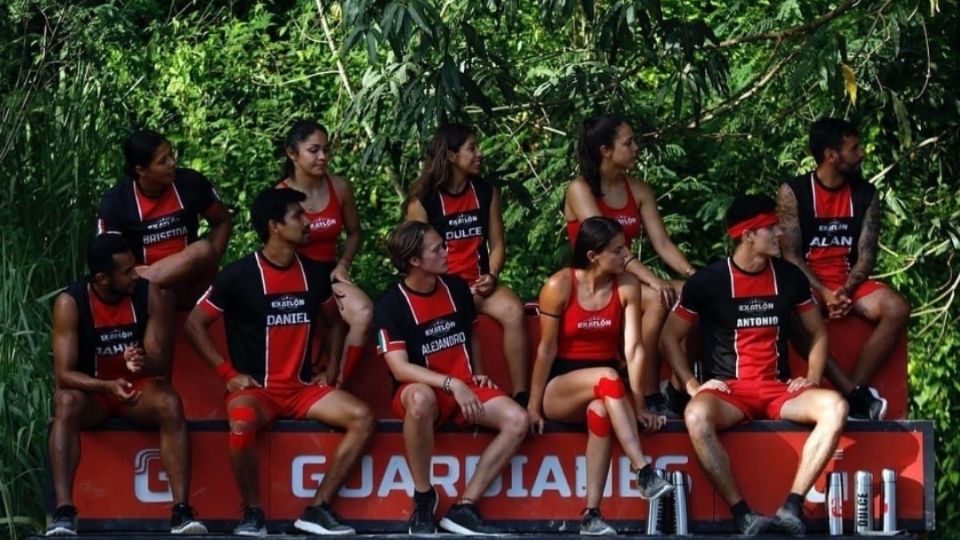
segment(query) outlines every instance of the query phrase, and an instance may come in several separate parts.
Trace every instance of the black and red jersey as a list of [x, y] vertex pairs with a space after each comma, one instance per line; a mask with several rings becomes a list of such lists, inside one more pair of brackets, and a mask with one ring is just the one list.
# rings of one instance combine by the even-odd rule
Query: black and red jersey
[[571, 268], [571, 288], [570, 299], [561, 316], [556, 357], [567, 360], [585, 360], [604, 361], [618, 358], [618, 347], [622, 341], [623, 321], [623, 306], [620, 300], [618, 281], [614, 278], [609, 302], [603, 307], [597, 310], [585, 310], [577, 300], [577, 290], [578, 284], [574, 269]]
[[488, 181], [477, 179], [471, 179], [464, 190], [458, 194], [447, 193], [441, 190], [420, 201], [427, 214], [429, 222], [447, 243], [449, 274], [459, 276], [471, 284], [481, 275], [489, 272], [488, 243], [489, 219], [493, 195], [493, 185]]
[[791, 317], [795, 311], [802, 312], [815, 308], [808, 279], [794, 264], [772, 257], [764, 269], [753, 274], [737, 267], [732, 258], [727, 258], [698, 271], [684, 285], [681, 296], [673, 312], [685, 320], [692, 321], [698, 317], [704, 332], [706, 357], [712, 377], [721, 379], [762, 380], [783, 379], [789, 374], [787, 349]]
[[238, 371], [251, 376], [265, 387], [281, 389], [306, 385], [312, 378], [310, 358], [312, 338], [321, 305], [331, 299], [330, 279], [323, 274], [325, 266], [306, 257], [295, 256], [293, 261], [287, 268], [274, 265], [257, 251], [225, 267], [198, 302], [198, 306], [211, 316], [217, 318], [223, 315], [231, 362]]
[[78, 310], [77, 334], [78, 338], [77, 370], [88, 375], [101, 379], [111, 379], [124, 378], [130, 380], [143, 377], [128, 371], [122, 352], [129, 346], [142, 346], [147, 326], [149, 301], [149, 282], [144, 279], [138, 279], [132, 296], [125, 296], [115, 303], [107, 302], [98, 296], [88, 278], [71, 284], [64, 292], [73, 298]]
[[181, 251], [198, 238], [199, 216], [220, 199], [212, 184], [198, 171], [178, 168], [175, 172], [175, 179], [158, 197], [149, 197], [141, 191], [136, 181], [127, 180], [105, 192], [101, 199], [97, 222], [97, 233], [117, 232], [123, 235], [138, 263], [148, 265]]
[[472, 295], [466, 282], [455, 276], [442, 276], [437, 279], [435, 290], [425, 294], [413, 291], [401, 282], [387, 290], [377, 302], [374, 311], [374, 321], [377, 329], [378, 353], [382, 355], [392, 351], [405, 350], [411, 363], [467, 381], [472, 377], [471, 354], [471, 344], [472, 325], [476, 316]]
[[801, 243], [805, 260], [813, 273], [834, 282], [843, 282], [858, 259], [858, 244], [865, 214], [875, 194], [875, 187], [863, 180], [848, 181], [836, 188], [829, 188], [821, 182], [814, 172], [795, 178], [787, 183], [795, 195], [801, 232]]

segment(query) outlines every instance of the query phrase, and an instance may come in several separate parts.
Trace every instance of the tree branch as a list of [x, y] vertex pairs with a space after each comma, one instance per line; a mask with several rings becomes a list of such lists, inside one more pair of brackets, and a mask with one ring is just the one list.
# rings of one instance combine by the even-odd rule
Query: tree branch
[[759, 34], [745, 36], [722, 41], [716, 44], [706, 44], [703, 48], [712, 49], [717, 49], [735, 46], [745, 43], [764, 41], [780, 41], [800, 35], [811, 34], [819, 28], [848, 11], [860, 3], [860, 0], [847, 0], [833, 10], [815, 19], [804, 24], [781, 30]]

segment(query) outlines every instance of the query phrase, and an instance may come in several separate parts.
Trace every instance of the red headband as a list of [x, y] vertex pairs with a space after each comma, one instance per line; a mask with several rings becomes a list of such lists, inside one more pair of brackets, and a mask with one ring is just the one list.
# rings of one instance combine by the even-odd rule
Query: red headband
[[765, 212], [757, 215], [749, 219], [740, 222], [728, 228], [728, 233], [730, 237], [735, 239], [740, 237], [747, 231], [777, 225], [779, 221], [777, 214], [773, 212]]

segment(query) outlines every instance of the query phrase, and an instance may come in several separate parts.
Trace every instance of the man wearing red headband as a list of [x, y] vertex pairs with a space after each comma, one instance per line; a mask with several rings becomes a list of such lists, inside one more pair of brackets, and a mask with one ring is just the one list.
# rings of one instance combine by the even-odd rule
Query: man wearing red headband
[[[826, 329], [812, 297], [808, 280], [797, 267], [778, 258], [781, 233], [773, 200], [763, 195], [738, 196], [726, 214], [727, 227], [735, 245], [734, 254], [699, 271], [683, 286], [682, 293], [661, 334], [660, 349], [692, 398], [685, 411], [685, 422], [701, 465], [727, 503], [741, 533], [751, 536], [775, 528], [798, 536], [805, 532], [802, 513], [803, 499], [833, 454], [846, 419], [848, 405], [837, 392], [818, 388], [828, 350]], [[719, 441], [717, 433], [747, 419], [782, 419], [815, 426], [804, 446], [798, 469], [787, 498], [771, 520], [751, 510], [738, 491], [727, 454]], [[807, 376], [787, 380], [787, 336], [794, 313], [812, 338]], [[697, 318], [703, 328], [708, 381], [701, 384], [693, 375], [680, 344]]]
[[886, 415], [887, 404], [867, 384], [896, 346], [909, 317], [910, 308], [904, 298], [880, 282], [868, 279], [877, 258], [880, 217], [879, 201], [874, 187], [862, 179], [861, 164], [865, 154], [859, 144], [858, 130], [851, 124], [840, 119], [826, 118], [813, 123], [810, 130], [810, 149], [817, 163], [816, 170], [780, 185], [778, 210], [783, 226], [783, 257], [803, 270], [830, 318], [841, 318], [852, 312], [876, 324], [875, 329], [864, 343], [853, 372], [849, 376], [839, 369], [834, 362], [828, 361], [825, 371], [827, 377], [848, 399], [852, 418], [879, 420]]

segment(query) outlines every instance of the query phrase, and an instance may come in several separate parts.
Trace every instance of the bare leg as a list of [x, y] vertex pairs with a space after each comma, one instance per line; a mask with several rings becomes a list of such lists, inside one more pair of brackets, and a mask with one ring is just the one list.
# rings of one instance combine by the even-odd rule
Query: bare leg
[[331, 358], [339, 359], [339, 380], [344, 381], [349, 377], [370, 341], [370, 335], [373, 313], [373, 306], [371, 301], [363, 291], [354, 285], [347, 283], [333, 283], [332, 288], [338, 305], [340, 318], [348, 325], [349, 329], [344, 338], [340, 337], [343, 341], [342, 345], [337, 348], [331, 347]]
[[406, 414], [403, 422], [404, 438], [408, 462], [414, 482], [414, 489], [419, 492], [425, 492], [431, 489], [430, 473], [431, 461], [434, 439], [434, 430], [433, 425], [438, 413], [438, 407], [436, 397], [432, 388], [424, 384], [414, 383], [408, 385], [403, 391], [401, 398]]
[[101, 408], [92, 395], [76, 390], [58, 389], [55, 394], [54, 399], [55, 410], [49, 438], [49, 453], [57, 506], [73, 505], [72, 495], [75, 476], [80, 457], [80, 433], [81, 429], [95, 425], [105, 418], [106, 412]]
[[742, 412], [732, 405], [708, 393], [700, 393], [693, 398], [685, 410], [685, 423], [695, 450], [702, 467], [713, 482], [714, 486], [727, 503], [731, 506], [741, 501], [742, 497], [736, 485], [727, 453], [719, 441], [717, 433], [730, 427], [743, 420], [744, 416]]
[[168, 475], [175, 504], [184, 503], [188, 501], [191, 467], [190, 440], [181, 400], [168, 381], [158, 379], [144, 386], [138, 402], [128, 410], [126, 416], [137, 423], [154, 424], [159, 427], [161, 460]]
[[483, 426], [499, 432], [481, 455], [474, 475], [465, 488], [462, 498], [472, 501], [478, 501], [490, 484], [508, 463], [526, 437], [529, 427], [529, 421], [526, 411], [510, 398], [502, 396], [490, 400], [483, 404], [484, 413], [479, 422]]
[[[588, 436], [586, 450], [586, 508], [599, 508], [605, 485], [610, 464], [612, 444], [609, 435], [599, 435], [593, 432], [588, 426]], [[599, 417], [607, 418], [606, 408], [601, 400], [595, 400], [590, 403], [588, 410]]]
[[857, 361], [851, 380], [853, 386], [866, 385], [889, 357], [897, 345], [909, 318], [910, 307], [900, 295], [892, 290], [884, 288], [876, 291], [860, 299], [853, 304], [852, 311], [877, 325], [864, 344]]
[[347, 392], [335, 390], [314, 404], [307, 413], [307, 418], [320, 421], [334, 426], [346, 429], [346, 433], [334, 453], [332, 462], [317, 490], [314, 501], [315, 505], [331, 501], [356, 463], [373, 432], [374, 420], [372, 413], [366, 404]]
[[781, 409], [781, 418], [803, 424], [816, 424], [804, 445], [798, 469], [791, 488], [791, 493], [806, 494], [833, 454], [846, 421], [848, 410], [847, 402], [837, 393], [831, 390], [811, 389], [786, 402]]
[[643, 395], [649, 395], [659, 393], [660, 368], [659, 347], [659, 334], [668, 314], [668, 308], [664, 306], [659, 296], [649, 287], [643, 285], [641, 306], [643, 311], [641, 318], [642, 343], [644, 351], [643, 376]]
[[503, 352], [506, 359], [511, 382], [512, 392], [528, 391], [528, 342], [526, 331], [525, 317], [522, 303], [513, 291], [502, 285], [498, 285], [494, 292], [487, 298], [475, 297], [475, 303], [479, 311], [494, 318], [503, 328]]
[[[269, 414], [258, 400], [248, 395], [243, 395], [230, 400], [228, 407], [228, 417], [230, 425], [231, 436], [238, 435], [249, 437], [254, 437], [254, 441], [241, 447], [231, 444], [230, 449], [230, 459], [238, 489], [245, 505], [249, 507], [260, 507], [259, 465], [255, 437], [258, 430], [268, 424], [271, 419]], [[255, 417], [250, 421], [231, 418], [231, 411], [243, 407], [253, 409]]]

